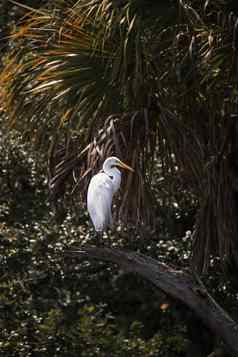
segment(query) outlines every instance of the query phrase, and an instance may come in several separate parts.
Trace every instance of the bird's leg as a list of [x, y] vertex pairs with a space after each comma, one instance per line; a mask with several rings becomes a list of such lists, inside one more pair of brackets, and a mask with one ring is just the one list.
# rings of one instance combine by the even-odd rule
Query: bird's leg
[[103, 232], [97, 232], [97, 241], [98, 239], [97, 245], [100, 246], [104, 246], [105, 245], [105, 241], [103, 237]]
[[104, 245], [103, 232], [100, 232], [94, 231], [91, 238], [90, 239], [90, 244], [96, 245], [97, 246], [102, 246]]
[[89, 243], [95, 245], [97, 245], [97, 241], [98, 241], [97, 237], [97, 233], [98, 232], [94, 231], [91, 236], [90, 239]]

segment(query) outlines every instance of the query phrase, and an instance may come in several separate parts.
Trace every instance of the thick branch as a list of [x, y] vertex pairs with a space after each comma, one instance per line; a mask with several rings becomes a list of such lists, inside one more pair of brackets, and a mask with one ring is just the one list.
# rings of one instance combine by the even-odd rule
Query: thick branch
[[136, 273], [153, 283], [157, 287], [172, 297], [182, 302], [190, 308], [203, 322], [212, 332], [223, 340], [229, 352], [234, 356], [238, 356], [238, 326], [232, 318], [218, 305], [205, 288], [199, 278], [186, 271], [176, 270], [165, 264], [161, 263], [150, 257], [132, 252], [128, 252], [116, 249], [91, 247], [86, 247], [81, 250], [74, 250], [69, 253], [71, 256], [89, 258], [93, 258], [114, 263], [118, 265], [128, 272]]

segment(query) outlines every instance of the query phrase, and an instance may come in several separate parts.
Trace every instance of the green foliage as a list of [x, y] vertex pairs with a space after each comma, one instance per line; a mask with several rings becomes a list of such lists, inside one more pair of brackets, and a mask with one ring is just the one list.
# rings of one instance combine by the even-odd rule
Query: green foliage
[[[47, 188], [45, 175], [46, 169], [46, 165], [43, 165], [43, 158], [38, 155], [33, 150], [29, 151], [30, 145], [22, 142], [17, 135], [12, 132], [5, 136], [2, 133], [1, 137], [0, 168], [0, 182], [2, 193], [0, 200], [0, 204], [1, 208], [0, 213], [0, 221], [8, 221], [12, 219], [16, 222], [22, 223], [31, 220], [39, 219], [40, 215], [46, 214], [45, 210], [47, 198]], [[37, 188], [42, 186], [42, 189]]]
[[[65, 249], [91, 242], [92, 232], [89, 228], [88, 219], [84, 209], [78, 201], [72, 202], [70, 194], [65, 203], [70, 208], [58, 224], [54, 218], [53, 208], [47, 198], [44, 155], [29, 144], [25, 144], [17, 134], [13, 132], [2, 136], [1, 145], [1, 204], [0, 248], [1, 264], [0, 296], [1, 314], [0, 352], [5, 356], [25, 356], [30, 355], [81, 356], [138, 356], [184, 357], [189, 341], [186, 325], [186, 310], [167, 299], [165, 295], [157, 291], [148, 283], [134, 276], [120, 272], [115, 268], [104, 263], [80, 261], [64, 256]], [[165, 193], [165, 202], [159, 207], [161, 232], [159, 241], [156, 233], [146, 230], [139, 232], [132, 226], [120, 226], [105, 239], [106, 244], [137, 250], [155, 257], [167, 263], [188, 267], [191, 244], [191, 235], [188, 231], [180, 241], [176, 238], [193, 223], [193, 215], [188, 218], [189, 207], [185, 205], [182, 190], [177, 197], [177, 205], [170, 204]], [[227, 307], [235, 306], [236, 296], [230, 281], [222, 281], [221, 274], [214, 262], [214, 271], [207, 277], [211, 290], [221, 303], [225, 303]], [[164, 310], [160, 307], [168, 301], [169, 307]], [[10, 181], [11, 190], [7, 189]], [[19, 184], [19, 180], [25, 184]], [[234, 308], [232, 312], [237, 313]]]
[[[194, 265], [205, 272], [211, 264], [211, 259], [219, 254], [221, 263], [225, 265], [236, 258], [237, 219], [236, 184], [237, 130], [236, 126], [237, 98], [237, 55], [236, 6], [233, 1], [151, 1], [75, 0], [48, 2], [38, 9], [30, 11], [12, 34], [9, 42], [11, 50], [5, 55], [4, 68], [0, 76], [2, 88], [2, 107], [7, 111], [9, 122], [34, 141], [40, 140], [50, 151], [50, 188], [54, 197], [64, 196], [66, 182], [85, 193], [89, 178], [100, 166], [104, 158], [115, 153], [130, 163], [138, 174], [127, 178], [119, 211], [121, 219], [139, 225], [152, 226], [155, 222], [154, 210], [156, 206], [151, 189], [152, 177], [156, 170], [155, 161], [161, 163], [160, 175], [166, 178], [176, 169], [177, 178], [193, 198], [197, 211], [197, 216], [193, 238], [195, 243], [192, 249]], [[169, 195], [173, 196], [173, 188], [168, 186], [170, 190]]]
[[[1, 274], [0, 287], [0, 303], [1, 307], [0, 322], [1, 326], [0, 341], [0, 352], [5, 356], [79, 356], [166, 356], [177, 356], [186, 350], [185, 328], [174, 321], [169, 312], [160, 310], [160, 305], [164, 300], [164, 295], [158, 295], [151, 286], [137, 278], [118, 273], [116, 269], [96, 262], [79, 262], [65, 257], [63, 253], [65, 248], [86, 243], [91, 239], [88, 233], [88, 218], [78, 202], [73, 203], [70, 198], [68, 204], [75, 205], [79, 214], [75, 215], [75, 209], [69, 210], [61, 224], [56, 223], [51, 205], [47, 197], [45, 170], [46, 164], [43, 153], [34, 151], [34, 146], [25, 143], [14, 131], [1, 135], [1, 195], [0, 208], [1, 214], [0, 237]], [[126, 245], [130, 248], [141, 246], [141, 251], [153, 251], [153, 255], [160, 250], [159, 246], [148, 244], [146, 238], [136, 236], [133, 227], [118, 227], [118, 231], [108, 237], [111, 245]], [[133, 237], [128, 240], [129, 233]]]
[[[130, 161], [138, 174], [123, 181], [124, 192], [118, 210], [120, 218], [128, 219], [128, 225], [119, 224], [114, 232], [105, 237], [105, 243], [146, 253], [168, 263], [187, 268], [193, 251], [197, 267], [208, 270], [206, 284], [224, 307], [237, 316], [235, 253], [237, 234], [236, 133], [237, 89], [235, 85], [237, 52], [236, 16], [228, 11], [237, 9], [234, 2], [192, 1], [150, 1], [150, 5], [145, 1], [85, 1], [57, 1], [29, 14], [12, 35], [9, 42], [10, 50], [3, 59], [4, 69], [1, 75], [1, 111], [5, 110], [4, 124], [9, 121], [36, 144], [41, 144], [37, 151], [14, 132], [1, 133], [0, 162], [0, 256], [1, 270], [0, 293], [0, 352], [6, 356], [149, 356], [184, 357], [190, 335], [186, 328], [187, 310], [170, 300], [168, 310], [160, 308], [168, 300], [164, 294], [156, 292], [150, 284], [103, 263], [71, 260], [63, 255], [64, 249], [92, 242], [92, 230], [79, 196], [83, 197], [91, 174], [98, 169], [104, 157], [114, 152]], [[48, 194], [46, 172], [49, 168], [49, 183], [57, 209], [56, 222], [54, 218], [55, 207]], [[229, 278], [225, 279], [219, 267], [221, 262], [229, 268]], [[195, 223], [195, 233], [190, 235]]]

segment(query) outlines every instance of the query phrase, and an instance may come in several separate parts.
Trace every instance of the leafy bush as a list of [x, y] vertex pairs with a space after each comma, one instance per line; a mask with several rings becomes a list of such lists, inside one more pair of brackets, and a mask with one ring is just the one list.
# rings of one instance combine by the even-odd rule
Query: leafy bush
[[[92, 233], [89, 227], [87, 214], [79, 202], [72, 202], [69, 194], [66, 203], [70, 206], [61, 224], [55, 221], [54, 213], [48, 197], [46, 171], [46, 161], [43, 154], [36, 150], [29, 144], [24, 143], [16, 133], [1, 134], [1, 151], [0, 178], [1, 182], [0, 211], [1, 218], [0, 233], [0, 257], [1, 267], [0, 300], [1, 311], [0, 318], [1, 329], [0, 336], [0, 352], [6, 356], [98, 356], [163, 356], [167, 355], [176, 356], [184, 351], [186, 346], [185, 330], [182, 324], [172, 322], [169, 311], [162, 312], [160, 305], [164, 300], [164, 294], [158, 295], [151, 285], [138, 278], [119, 272], [113, 267], [103, 263], [89, 262], [81, 262], [65, 257], [63, 253], [66, 247], [83, 245], [89, 241]], [[162, 246], [152, 242], [148, 246], [148, 239], [141, 237], [133, 231], [133, 227], [120, 227], [108, 237], [108, 244], [140, 249], [156, 255]], [[167, 251], [172, 253], [172, 249]]]
[[[184, 356], [190, 337], [187, 330], [187, 324], [194, 321], [193, 317], [188, 322], [186, 309], [170, 300], [148, 283], [138, 277], [123, 273], [113, 266], [100, 262], [79, 261], [65, 256], [64, 250], [70, 247], [77, 247], [91, 242], [93, 234], [85, 208], [76, 197], [72, 198], [67, 192], [62, 218], [55, 220], [55, 208], [51, 205], [48, 195], [46, 172], [46, 161], [44, 155], [29, 144], [24, 143], [15, 132], [1, 135], [0, 194], [0, 263], [1, 269], [0, 292], [0, 326], [0, 351], [5, 356], [79, 356], [162, 356], [167, 357]], [[135, 250], [152, 256], [170, 264], [184, 267], [188, 266], [191, 246], [191, 231], [181, 236], [193, 221], [193, 203], [189, 205], [184, 202], [184, 194], [177, 195], [175, 206], [168, 200], [160, 204], [158, 198], [158, 208], [160, 215], [157, 229], [152, 231], [144, 229], [140, 233], [131, 226], [118, 225], [105, 239], [105, 244], [112, 246]], [[236, 315], [236, 290], [231, 279], [223, 279], [215, 258], [213, 267], [206, 277], [206, 282], [216, 299], [232, 313]], [[155, 195], [161, 195], [156, 190], [155, 184]], [[163, 308], [168, 302], [169, 308]]]

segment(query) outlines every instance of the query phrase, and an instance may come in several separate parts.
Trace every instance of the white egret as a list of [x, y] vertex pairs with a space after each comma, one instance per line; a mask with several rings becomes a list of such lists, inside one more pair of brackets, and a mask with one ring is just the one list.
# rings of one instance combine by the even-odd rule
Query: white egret
[[93, 176], [89, 184], [87, 195], [87, 208], [92, 221], [95, 228], [96, 232], [103, 232], [107, 227], [112, 226], [112, 214], [111, 210], [112, 200], [114, 193], [119, 189], [121, 182], [121, 173], [119, 168], [126, 169], [132, 172], [135, 172], [132, 168], [124, 163], [116, 157], [108, 157], [104, 162], [102, 171], [97, 174]]

